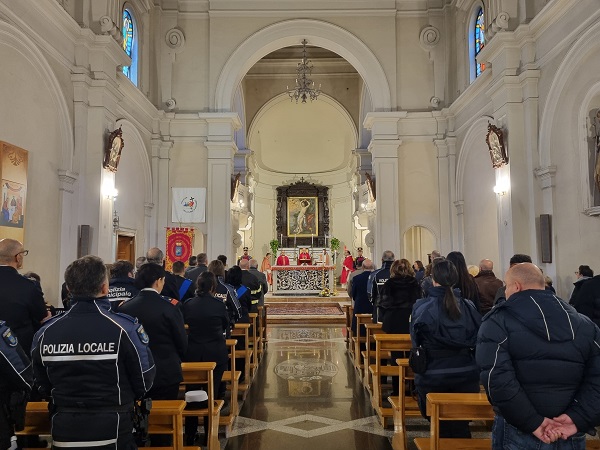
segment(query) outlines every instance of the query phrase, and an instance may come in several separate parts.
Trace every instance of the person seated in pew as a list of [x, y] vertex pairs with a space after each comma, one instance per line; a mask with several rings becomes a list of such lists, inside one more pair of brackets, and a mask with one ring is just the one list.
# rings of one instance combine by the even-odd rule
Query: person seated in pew
[[[475, 361], [474, 351], [481, 322], [481, 316], [472, 301], [460, 297], [460, 291], [452, 289], [458, 279], [457, 269], [450, 260], [436, 260], [432, 266], [433, 287], [429, 289], [429, 296], [416, 302], [412, 311], [410, 329], [412, 347], [422, 347], [426, 356], [426, 370], [422, 373], [415, 373], [415, 383], [418, 395], [418, 404], [422, 415], [426, 418], [426, 395], [430, 392], [479, 392], [479, 371]], [[440, 426], [440, 438], [471, 438], [468, 421], [441, 421]]]
[[[186, 362], [216, 362], [216, 366], [213, 372], [213, 385], [214, 399], [224, 399], [226, 387], [221, 381], [223, 374], [228, 368], [229, 357], [226, 342], [229, 332], [229, 318], [225, 304], [220, 300], [214, 297], [217, 285], [216, 277], [210, 272], [204, 272], [198, 278], [197, 283], [196, 296], [186, 301], [183, 306], [184, 319], [189, 328], [189, 345], [185, 358]], [[193, 445], [198, 424], [198, 417], [187, 417], [185, 424], [186, 445]], [[199, 387], [189, 386], [188, 390], [200, 389]]]

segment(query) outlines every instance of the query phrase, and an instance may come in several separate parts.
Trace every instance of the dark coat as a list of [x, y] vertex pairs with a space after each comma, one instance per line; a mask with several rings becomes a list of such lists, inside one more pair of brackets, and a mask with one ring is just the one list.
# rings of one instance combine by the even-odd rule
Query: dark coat
[[163, 387], [179, 383], [183, 380], [181, 368], [181, 362], [187, 350], [187, 338], [182, 315], [180, 309], [172, 304], [169, 300], [152, 290], [141, 290], [136, 297], [120, 306], [118, 311], [137, 318], [143, 325], [150, 339], [149, 346], [153, 354], [157, 370], [154, 385], [154, 390], [159, 390]]
[[262, 287], [259, 281], [256, 276], [252, 274], [249, 270], [242, 270], [242, 285], [246, 286], [250, 292], [250, 303], [248, 311], [254, 313], [258, 311], [257, 309], [262, 293]]
[[197, 280], [200, 274], [201, 274], [206, 271], [207, 271], [207, 266], [203, 264], [192, 268], [188, 268], [185, 273], [185, 276], [193, 281], [195, 289], [197, 286]]
[[356, 319], [355, 314], [373, 314], [373, 306], [369, 299], [367, 288], [369, 277], [372, 271], [366, 271], [352, 278], [352, 294], [351, 296], [354, 302], [353, 317], [351, 326], [352, 330], [356, 335]]
[[493, 308], [484, 318], [479, 332], [476, 356], [481, 372], [481, 380], [496, 411], [510, 424], [526, 433], [531, 433], [540, 425], [545, 417], [553, 418], [565, 413], [570, 416], [579, 431], [586, 431], [600, 423], [600, 348], [600, 330], [586, 317], [577, 313], [574, 308], [546, 290], [526, 290], [514, 294], [506, 301]]
[[257, 269], [252, 267], [247, 271], [257, 278], [261, 287], [261, 292], [259, 298], [259, 306], [264, 306], [264, 296], [268, 291], [269, 287], [266, 276], [263, 272], [261, 272]]
[[170, 272], [166, 272], [165, 277], [165, 283], [162, 290], [160, 294], [167, 297], [178, 300], [182, 300], [179, 295], [179, 291], [177, 285], [177, 276]]
[[185, 357], [185, 361], [213, 361], [219, 364], [228, 362], [228, 351], [225, 340], [225, 334], [229, 327], [229, 318], [225, 304], [220, 300], [208, 295], [204, 295], [201, 297], [196, 296], [184, 302], [183, 309], [185, 323], [189, 325], [188, 350]]
[[580, 313], [585, 315], [591, 319], [596, 325], [600, 326], [600, 275], [596, 275], [582, 283], [575, 298], [572, 302], [575, 309]]
[[135, 280], [130, 277], [125, 277], [123, 278], [114, 278], [110, 279], [109, 284], [109, 292], [107, 296], [111, 304], [116, 303], [116, 304], [112, 306], [114, 310], [121, 302], [129, 300], [134, 297], [139, 293], [139, 289], [134, 285]]
[[425, 373], [415, 375], [415, 384], [419, 387], [431, 388], [440, 385], [446, 385], [450, 383], [461, 384], [474, 380], [475, 386], [479, 375], [479, 371], [475, 363], [474, 349], [477, 341], [477, 335], [481, 321], [481, 316], [471, 301], [459, 297], [460, 292], [455, 288], [454, 293], [462, 315], [456, 320], [451, 319], [447, 314], [443, 302], [446, 288], [435, 286], [429, 290], [431, 296], [417, 301], [414, 306], [411, 317], [410, 332], [413, 346], [421, 346], [426, 349], [427, 359], [427, 369]]
[[482, 314], [486, 314], [493, 307], [495, 296], [499, 288], [503, 286], [503, 282], [495, 276], [494, 272], [490, 270], [482, 270], [474, 279], [479, 291], [479, 296], [481, 312]]
[[195, 286], [193, 280], [187, 277], [183, 277], [179, 275], [175, 275], [176, 285], [179, 293], [181, 292], [181, 288], [183, 284], [187, 279], [192, 283], [189, 283], [188, 287], [185, 291], [180, 297], [181, 302], [182, 302], [195, 296]]
[[26, 354], [30, 354], [34, 334], [41, 326], [41, 321], [48, 315], [42, 291], [38, 283], [24, 277], [18, 273], [16, 269], [10, 266], [0, 266], [0, 319], [5, 321], [17, 338]]
[[405, 334], [409, 333], [409, 321], [413, 306], [417, 300], [421, 297], [421, 289], [415, 277], [409, 276], [401, 276], [388, 279], [384, 284], [381, 290], [381, 297], [379, 305], [384, 314], [381, 320], [383, 324], [382, 329], [387, 333], [396, 333]]

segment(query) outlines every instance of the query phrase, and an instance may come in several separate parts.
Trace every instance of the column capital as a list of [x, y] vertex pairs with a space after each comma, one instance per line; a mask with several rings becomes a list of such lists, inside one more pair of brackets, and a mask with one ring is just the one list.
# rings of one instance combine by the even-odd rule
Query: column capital
[[398, 149], [402, 143], [402, 140], [398, 139], [391, 139], [387, 140], [372, 140], [369, 145], [368, 150], [371, 154], [373, 159], [382, 158], [398, 158]]
[[204, 143], [208, 151], [208, 160], [225, 159], [233, 161], [235, 155], [238, 150], [236, 145], [234, 141], [208, 141]]
[[208, 126], [207, 139], [209, 141], [235, 141], [235, 131], [241, 128], [241, 121], [237, 113], [199, 113], [198, 117], [206, 122]]
[[59, 191], [64, 191], [72, 194], [74, 191], [73, 185], [77, 180], [79, 176], [77, 173], [68, 170], [58, 169], [59, 185]]
[[398, 139], [399, 134], [398, 127], [398, 123], [401, 119], [406, 117], [408, 113], [405, 111], [397, 111], [393, 112], [368, 112], [364, 120], [363, 126], [372, 132], [372, 140], [377, 140]]
[[534, 173], [542, 190], [554, 187], [555, 185], [556, 166], [549, 166], [545, 167], [539, 167], [534, 169]]
[[464, 213], [464, 201], [462, 200], [458, 200], [460, 201], [455, 201], [454, 204], [455, 207], [458, 215], [463, 215]]

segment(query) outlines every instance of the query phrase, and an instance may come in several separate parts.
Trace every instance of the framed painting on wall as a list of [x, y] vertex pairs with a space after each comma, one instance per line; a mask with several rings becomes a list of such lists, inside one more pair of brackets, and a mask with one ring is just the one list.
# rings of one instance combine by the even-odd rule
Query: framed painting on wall
[[0, 200], [1, 204], [0, 219], [0, 236], [4, 238], [11, 238], [23, 242], [24, 236], [24, 223], [26, 215], [27, 176], [28, 164], [28, 151], [8, 143], [0, 141]]
[[287, 197], [287, 235], [294, 237], [318, 236], [318, 197]]

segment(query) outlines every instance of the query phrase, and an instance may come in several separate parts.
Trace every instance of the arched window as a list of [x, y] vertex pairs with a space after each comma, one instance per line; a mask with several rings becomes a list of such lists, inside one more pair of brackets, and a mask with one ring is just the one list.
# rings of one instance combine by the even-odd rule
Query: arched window
[[123, 66], [123, 73], [137, 86], [137, 79], [138, 47], [137, 42], [138, 40], [134, 17], [129, 9], [124, 9], [122, 19], [123, 48], [126, 53], [131, 59], [131, 66]]
[[479, 8], [477, 12], [475, 20], [474, 33], [474, 51], [473, 58], [475, 61], [475, 77], [478, 77], [485, 69], [485, 64], [479, 64], [475, 59], [480, 52], [484, 47], [486, 43], [485, 36], [485, 31], [484, 12], [483, 8]]

